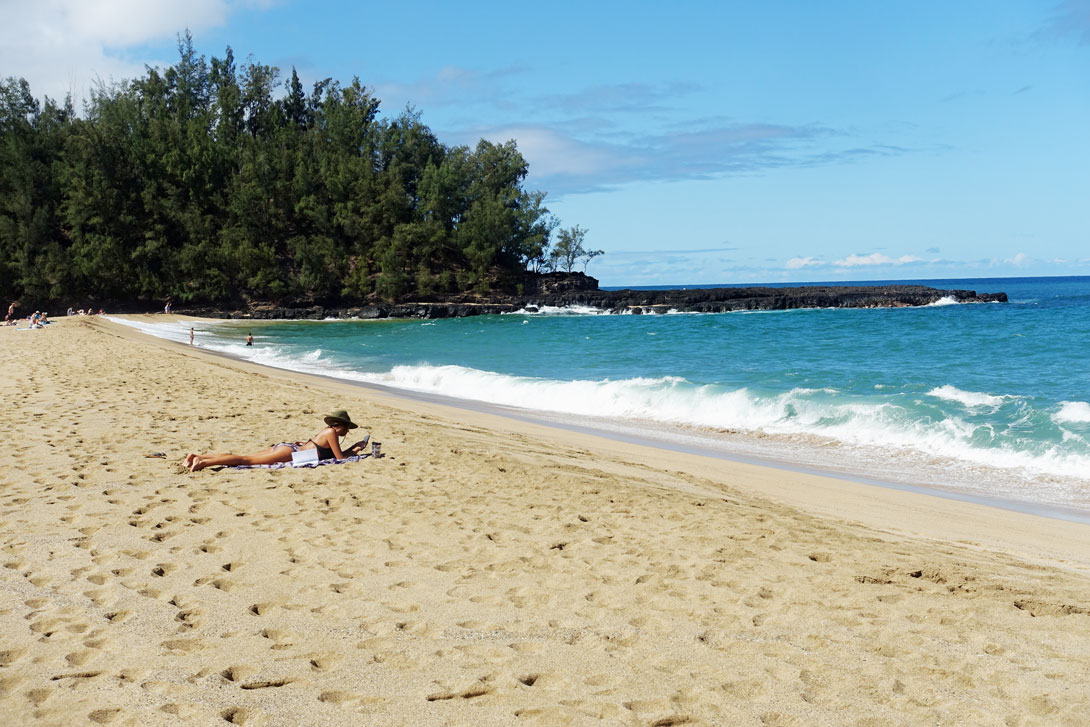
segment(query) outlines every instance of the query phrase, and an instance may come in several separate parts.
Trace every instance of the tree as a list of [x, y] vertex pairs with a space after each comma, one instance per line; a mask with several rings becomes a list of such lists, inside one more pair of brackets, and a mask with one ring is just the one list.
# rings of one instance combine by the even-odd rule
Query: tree
[[584, 260], [584, 271], [591, 260], [605, 253], [601, 250], [587, 251], [584, 247], [584, 242], [587, 230], [577, 225], [572, 227], [559, 230], [557, 242], [550, 255], [551, 267], [555, 270], [563, 269], [564, 272], [571, 273], [572, 269], [580, 260]]
[[584, 274], [590, 261], [599, 256], [604, 254], [604, 250], [592, 250], [585, 253], [583, 257]]
[[394, 118], [379, 119], [380, 101], [356, 78], [344, 86], [330, 78], [318, 81], [308, 95], [296, 71], [281, 85], [277, 68], [251, 60], [238, 66], [229, 46], [222, 58], [200, 56], [188, 32], [178, 38], [178, 61], [165, 69], [148, 67], [141, 78], [96, 86], [80, 119], [71, 105], [35, 100], [25, 79], [0, 79], [0, 296], [38, 306], [60, 298], [107, 303], [173, 299], [181, 303], [228, 304], [252, 302], [353, 304], [369, 298], [480, 292], [517, 286], [528, 270], [587, 263], [600, 253], [583, 250], [584, 229], [567, 230], [561, 255], [548, 253], [557, 222], [545, 205], [545, 193], [524, 188], [529, 167], [513, 140], [498, 144], [482, 140], [474, 147], [444, 145], [411, 107]]

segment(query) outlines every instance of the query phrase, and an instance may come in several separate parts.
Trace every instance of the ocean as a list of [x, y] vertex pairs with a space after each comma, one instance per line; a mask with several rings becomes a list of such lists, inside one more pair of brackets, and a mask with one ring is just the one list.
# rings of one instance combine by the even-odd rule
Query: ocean
[[[945, 299], [927, 307], [887, 309], [820, 309], [712, 314], [612, 315], [589, 309], [555, 309], [449, 320], [197, 321], [196, 345], [260, 364], [386, 387], [454, 403], [665, 446], [899, 486], [932, 488], [946, 495], [1081, 519], [1090, 515], [1090, 277], [895, 281], [944, 288], [1008, 293], [1009, 304], [957, 304]], [[161, 337], [188, 342], [188, 324], [117, 320]], [[244, 346], [247, 333], [254, 336], [254, 347]], [[877, 284], [881, 280], [831, 284]]]

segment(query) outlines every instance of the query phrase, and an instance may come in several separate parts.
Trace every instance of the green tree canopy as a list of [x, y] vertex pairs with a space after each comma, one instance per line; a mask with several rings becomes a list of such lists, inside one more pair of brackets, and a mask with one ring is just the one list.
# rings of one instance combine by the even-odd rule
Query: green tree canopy
[[586, 250], [584, 244], [587, 230], [577, 225], [572, 227], [559, 230], [557, 234], [557, 241], [550, 254], [550, 266], [555, 270], [560, 270], [570, 273], [576, 264], [582, 260], [584, 267], [584, 273], [590, 261], [605, 253], [601, 250]]
[[148, 68], [142, 77], [96, 88], [78, 116], [70, 104], [36, 100], [24, 79], [0, 81], [0, 295], [35, 306], [56, 300], [82, 303], [173, 299], [177, 303], [236, 304], [248, 301], [354, 303], [377, 297], [396, 299], [513, 287], [525, 274], [558, 259], [568, 270], [583, 257], [581, 228], [566, 231], [568, 243], [577, 231], [577, 252], [550, 258], [549, 245], [556, 222], [544, 204], [545, 193], [524, 188], [529, 167], [513, 141], [497, 144], [482, 140], [474, 148], [444, 145], [410, 107], [392, 118], [380, 116], [380, 102], [357, 77], [346, 84], [327, 78], [306, 89], [294, 68], [282, 84], [279, 69], [251, 60], [239, 65], [229, 47], [222, 58], [204, 58], [187, 33], [178, 39], [179, 60], [168, 69]]

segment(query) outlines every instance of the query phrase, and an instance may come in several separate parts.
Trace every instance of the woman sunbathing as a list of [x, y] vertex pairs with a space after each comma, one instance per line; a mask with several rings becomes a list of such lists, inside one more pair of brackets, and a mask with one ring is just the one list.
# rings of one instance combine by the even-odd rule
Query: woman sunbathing
[[340, 448], [340, 439], [350, 430], [358, 427], [344, 410], [336, 410], [323, 418], [327, 427], [305, 442], [281, 442], [261, 451], [246, 455], [237, 455], [228, 453], [216, 454], [188, 454], [183, 463], [192, 473], [210, 466], [226, 466], [270, 464], [290, 461], [294, 452], [317, 448], [319, 461], [333, 458], [341, 459], [358, 454], [367, 443], [367, 438], [344, 449]]

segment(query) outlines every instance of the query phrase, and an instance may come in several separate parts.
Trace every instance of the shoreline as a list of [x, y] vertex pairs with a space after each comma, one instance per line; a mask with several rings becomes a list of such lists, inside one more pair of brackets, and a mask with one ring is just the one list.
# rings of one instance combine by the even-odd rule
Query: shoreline
[[[629, 457], [640, 451], [662, 466], [666, 463], [691, 472], [731, 470], [735, 465], [756, 476], [747, 484], [762, 483], [753, 493], [828, 516], [841, 517], [848, 515], [880, 530], [895, 527], [890, 517], [880, 511], [885, 508], [916, 513], [912, 522], [913, 534], [940, 539], [952, 539], [956, 522], [977, 519], [990, 523], [1008, 514], [1015, 519], [1032, 518], [1033, 526], [1005, 525], [1022, 534], [1042, 523], [1052, 523], [1072, 537], [1079, 534], [1090, 543], [1090, 524], [1084, 513], [1043, 506], [1044, 512], [1035, 512], [1032, 505], [954, 492], [925, 486], [891, 482], [754, 457], [734, 456], [729, 453], [676, 448], [662, 442], [645, 442], [641, 438], [615, 437], [609, 432], [558, 423], [527, 410], [526, 415], [496, 405], [466, 406], [476, 402], [263, 365], [231, 356], [227, 353], [152, 336], [137, 329], [108, 321], [99, 321], [119, 336], [188, 355], [205, 356], [238, 368], [289, 381], [306, 381], [347, 392], [360, 391], [377, 397], [388, 406], [412, 409], [421, 405], [440, 417], [458, 420], [462, 414], [485, 417], [491, 427], [525, 433], [524, 427], [544, 438], [551, 432], [559, 440], [576, 445], [593, 436], [596, 444], [617, 453], [612, 444]], [[942, 528], [929, 532], [931, 514], [941, 513]], [[846, 497], [854, 500], [850, 504], [821, 502], [834, 491], [836, 500]], [[1090, 571], [1090, 551], [1083, 558], [1066, 556], [1062, 560], [1076, 560]], [[769, 486], [782, 473], [791, 487], [784, 488]], [[973, 527], [975, 539], [987, 540], [989, 535]], [[821, 497], [806, 492], [807, 485], [814, 485]], [[171, 314], [183, 320], [187, 317]]]
[[[81, 318], [29, 333], [0, 328], [0, 392], [8, 404], [0, 418], [10, 435], [0, 473], [0, 713], [19, 725], [132, 724], [349, 725], [713, 725], [972, 724], [986, 727], [1082, 724], [1090, 703], [1090, 526], [915, 493], [656, 448], [403, 397], [350, 383], [263, 367], [147, 335], [111, 321]], [[385, 457], [317, 469], [186, 471], [180, 461], [187, 451], [247, 451], [318, 431], [325, 411], [342, 408], [381, 444]]]
[[[806, 461], [804, 453], [795, 459], [778, 458], [768, 452], [770, 445], [756, 446], [757, 440], [742, 434], [742, 441], [730, 442], [716, 439], [700, 431], [662, 423], [642, 423], [603, 419], [595, 424], [575, 424], [565, 420], [565, 413], [516, 407], [428, 392], [422, 392], [379, 384], [299, 371], [250, 361], [226, 352], [198, 346], [201, 351], [230, 360], [272, 371], [282, 371], [385, 393], [393, 397], [501, 417], [642, 446], [809, 475], [824, 477], [981, 505], [1030, 515], [1090, 525], [1090, 510], [1073, 506], [979, 493], [937, 483], [898, 479], [852, 467], [847, 464], [817, 463]], [[112, 317], [159, 325], [177, 320], [207, 322], [207, 319], [174, 314], [167, 318], [159, 314], [124, 314]], [[133, 327], [134, 331], [155, 340], [168, 341], [172, 339], [152, 335]], [[227, 323], [238, 322], [230, 319], [220, 319]]]

